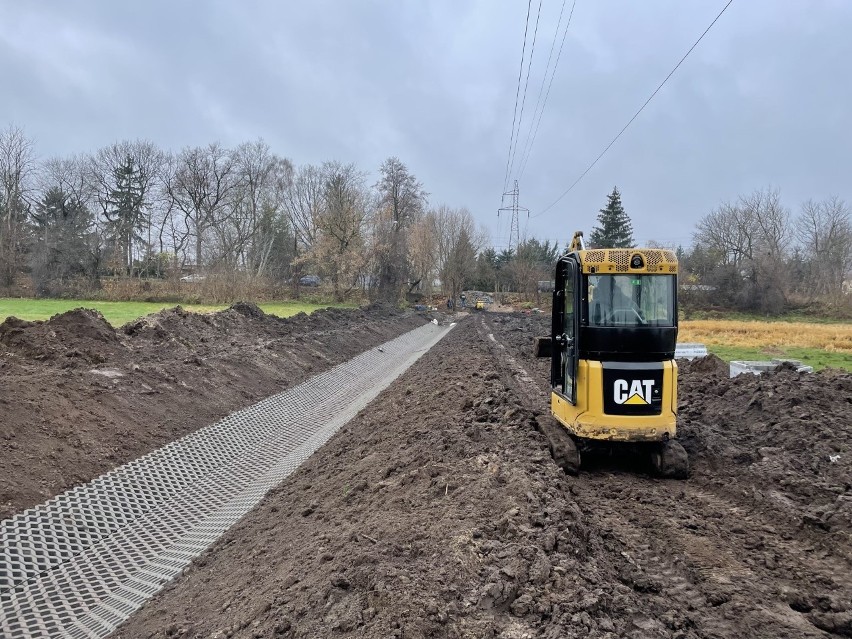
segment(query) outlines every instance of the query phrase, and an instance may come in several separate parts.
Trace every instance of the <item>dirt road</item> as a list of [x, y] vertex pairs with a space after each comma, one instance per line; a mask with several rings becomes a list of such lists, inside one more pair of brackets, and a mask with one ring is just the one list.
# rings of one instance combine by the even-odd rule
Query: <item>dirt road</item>
[[483, 314], [467, 319], [277, 489], [178, 580], [115, 633], [122, 637], [682, 637], [852, 637], [852, 564], [850, 560], [852, 427], [852, 375], [826, 372], [805, 377], [788, 370], [772, 376], [728, 379], [712, 359], [684, 367], [680, 393], [681, 433], [694, 465], [689, 481], [660, 481], [644, 473], [640, 461], [620, 456], [594, 460], [578, 478], [565, 477], [552, 462], [536, 423], [545, 417], [546, 365], [528, 356], [532, 335], [545, 332], [544, 319], [534, 316]]

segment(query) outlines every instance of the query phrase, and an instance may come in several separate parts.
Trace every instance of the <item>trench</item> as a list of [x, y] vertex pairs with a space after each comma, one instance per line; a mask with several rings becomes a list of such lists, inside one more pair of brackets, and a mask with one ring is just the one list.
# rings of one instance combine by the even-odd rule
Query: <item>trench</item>
[[0, 634], [11, 639], [30, 637], [105, 637], [173, 579], [296, 468], [453, 328], [430, 323], [389, 341], [277, 395], [268, 398], [31, 509], [0, 522]]

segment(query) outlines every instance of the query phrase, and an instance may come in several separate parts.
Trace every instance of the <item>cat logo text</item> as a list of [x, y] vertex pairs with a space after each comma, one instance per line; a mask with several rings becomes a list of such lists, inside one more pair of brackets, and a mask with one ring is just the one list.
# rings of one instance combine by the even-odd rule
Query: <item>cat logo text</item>
[[615, 379], [614, 386], [613, 398], [616, 404], [623, 405], [650, 405], [652, 401], [652, 394], [655, 380], [645, 380], [635, 379], [630, 381], [622, 379]]

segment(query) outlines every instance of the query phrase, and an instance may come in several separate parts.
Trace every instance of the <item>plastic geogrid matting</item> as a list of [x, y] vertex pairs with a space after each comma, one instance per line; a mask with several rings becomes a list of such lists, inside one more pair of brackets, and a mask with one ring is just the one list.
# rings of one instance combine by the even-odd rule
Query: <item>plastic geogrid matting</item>
[[226, 418], [8, 520], [0, 521], [0, 636], [11, 639], [46, 636], [103, 637], [121, 623], [260, 501], [267, 491], [288, 475], [450, 330], [429, 323], [339, 365], [295, 387], [235, 413]]

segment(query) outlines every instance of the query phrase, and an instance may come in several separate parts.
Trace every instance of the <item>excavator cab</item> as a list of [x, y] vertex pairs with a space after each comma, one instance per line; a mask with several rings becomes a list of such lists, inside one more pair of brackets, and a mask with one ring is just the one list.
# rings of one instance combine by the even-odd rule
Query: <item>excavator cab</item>
[[581, 233], [577, 232], [568, 251], [556, 263], [550, 336], [537, 339], [536, 355], [550, 358], [551, 412], [560, 426], [549, 437], [554, 456], [567, 472], [579, 470], [581, 451], [596, 444], [617, 442], [639, 444], [649, 451], [654, 469], [664, 477], [685, 478], [689, 472], [686, 451], [676, 440], [677, 392], [677, 367], [674, 357], [677, 334], [677, 259], [671, 251], [656, 249], [584, 249]]

